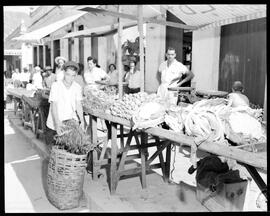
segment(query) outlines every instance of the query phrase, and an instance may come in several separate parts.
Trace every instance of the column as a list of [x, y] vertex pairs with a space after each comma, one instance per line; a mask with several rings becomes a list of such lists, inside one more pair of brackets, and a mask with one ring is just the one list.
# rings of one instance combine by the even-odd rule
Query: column
[[51, 67], [54, 67], [54, 63], [55, 65], [54, 60], [54, 42], [52, 39], [51, 44]]
[[87, 57], [88, 57], [92, 55], [91, 48], [92, 46], [91, 41], [91, 37], [85, 37], [84, 40], [84, 68], [87, 68]]
[[43, 45], [43, 68], [47, 67], [46, 66], [46, 47], [47, 46]]
[[40, 46], [38, 44], [37, 49], [37, 65], [41, 64], [40, 63], [39, 59], [40, 55], [39, 57], [39, 51], [40, 53], [39, 48]]

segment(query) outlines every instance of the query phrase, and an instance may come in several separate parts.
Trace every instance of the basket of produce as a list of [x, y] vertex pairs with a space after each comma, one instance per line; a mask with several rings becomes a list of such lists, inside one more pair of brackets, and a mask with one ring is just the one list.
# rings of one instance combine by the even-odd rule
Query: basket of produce
[[76, 121], [72, 120], [65, 122], [63, 127], [64, 131], [61, 135], [56, 135], [55, 139], [55, 143], [52, 147], [49, 160], [47, 177], [48, 193], [47, 192], [48, 200], [56, 207], [62, 210], [67, 209], [71, 209], [79, 206], [79, 202], [83, 192], [83, 185], [85, 172], [87, 164], [87, 156], [88, 152], [94, 148], [94, 145], [90, 143], [90, 139], [84, 132]]

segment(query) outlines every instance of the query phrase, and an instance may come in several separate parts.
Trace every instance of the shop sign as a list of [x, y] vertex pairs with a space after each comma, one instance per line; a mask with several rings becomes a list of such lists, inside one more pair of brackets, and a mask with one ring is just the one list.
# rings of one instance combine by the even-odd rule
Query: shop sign
[[4, 55], [9, 55], [16, 56], [20, 55], [18, 56], [22, 55], [22, 51], [18, 49], [5, 49], [4, 51]]

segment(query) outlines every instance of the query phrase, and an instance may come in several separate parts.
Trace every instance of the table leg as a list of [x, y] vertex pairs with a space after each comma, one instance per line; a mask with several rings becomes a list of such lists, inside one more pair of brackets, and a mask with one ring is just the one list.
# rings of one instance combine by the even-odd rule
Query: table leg
[[17, 103], [17, 99], [15, 97], [13, 98], [14, 104], [14, 114], [16, 115], [18, 107]]
[[252, 166], [245, 164], [243, 164], [246, 168], [258, 186], [259, 188], [266, 198], [268, 198], [267, 195], [267, 186], [261, 177], [256, 169]]
[[[91, 139], [93, 143], [97, 145], [97, 117], [93, 116], [90, 116], [89, 120], [89, 124], [91, 133]], [[92, 168], [93, 180], [97, 180], [98, 178], [98, 171], [99, 169], [96, 165], [95, 167], [95, 162], [98, 161], [98, 157], [97, 152], [98, 151], [94, 150], [92, 156], [93, 156], [92, 160], [93, 160]]]
[[165, 170], [165, 182], [169, 182], [170, 174], [170, 169], [171, 153], [171, 143], [169, 144], [168, 145], [166, 149], [166, 155]]
[[110, 174], [110, 186], [111, 194], [115, 194], [116, 189], [117, 185], [117, 165], [116, 161], [117, 157], [117, 124], [115, 123], [111, 123], [112, 128], [111, 141], [111, 157]]
[[148, 134], [144, 132], [142, 132], [141, 135], [141, 148], [140, 152], [141, 160], [141, 175], [142, 187], [143, 189], [147, 187], [146, 182], [146, 151], [148, 138]]
[[124, 126], [122, 125], [120, 125], [120, 139], [121, 151], [123, 151], [124, 147], [124, 133], [123, 135], [124, 131]]

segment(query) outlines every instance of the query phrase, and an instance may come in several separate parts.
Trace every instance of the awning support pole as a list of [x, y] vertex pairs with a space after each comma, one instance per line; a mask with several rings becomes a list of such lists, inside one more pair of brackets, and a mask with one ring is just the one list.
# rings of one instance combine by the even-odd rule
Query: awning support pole
[[144, 77], [145, 73], [144, 68], [144, 47], [143, 43], [144, 39], [143, 30], [143, 5], [138, 5], [138, 21], [139, 39], [139, 45], [140, 63], [141, 81], [140, 91], [143, 92], [144, 92], [144, 85], [145, 81]]
[[[118, 19], [118, 42], [117, 59], [117, 68], [119, 76], [118, 79], [119, 98], [122, 99], [123, 94], [123, 90], [122, 73], [122, 50], [121, 46], [122, 34], [122, 21], [120, 17]], [[118, 12], [121, 13], [121, 5], [118, 5]]]

